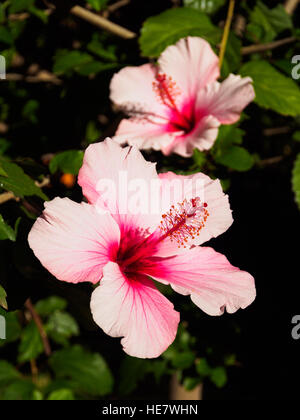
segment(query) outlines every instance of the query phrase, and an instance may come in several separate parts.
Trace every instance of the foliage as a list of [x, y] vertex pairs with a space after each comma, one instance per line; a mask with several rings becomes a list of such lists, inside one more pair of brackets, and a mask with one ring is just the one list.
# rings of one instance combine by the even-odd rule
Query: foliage
[[[229, 2], [222, 0], [184, 0], [180, 2], [149, 2], [145, 11], [135, 2], [113, 10], [116, 0], [89, 0], [79, 3], [95, 13], [100, 14], [138, 34], [136, 39], [126, 40], [99, 28], [73, 15], [69, 10], [76, 2], [29, 0], [5, 0], [0, 5], [0, 54], [6, 58], [7, 80], [0, 80], [0, 193], [1, 197], [0, 230], [3, 264], [0, 280], [0, 315], [6, 319], [6, 340], [0, 340], [0, 399], [53, 400], [95, 399], [106, 397], [139, 396], [140, 385], [160, 391], [162, 383], [168, 383], [172, 375], [176, 375], [188, 391], [201, 383], [211, 383], [217, 388], [225, 387], [232, 371], [241, 368], [234, 342], [212, 336], [210, 322], [183, 296], [176, 304], [183, 306], [181, 326], [175, 341], [160, 358], [153, 360], [134, 359], [121, 353], [119, 341], [105, 336], [93, 323], [89, 310], [89, 298], [93, 288], [88, 285], [62, 285], [42, 269], [30, 251], [26, 240], [28, 232], [43, 206], [43, 202], [56, 196], [67, 196], [79, 202], [82, 198], [81, 191], [75, 183], [66, 184], [62, 175], [72, 175], [71, 180], [75, 179], [82, 163], [84, 150], [90, 143], [114, 134], [121, 115], [114, 112], [109, 101], [109, 83], [114, 73], [125, 66], [154, 62], [165, 48], [186, 36], [204, 37], [218, 54]], [[291, 62], [300, 47], [296, 16], [288, 16], [283, 6], [272, 1], [236, 1], [235, 18], [230, 31], [220, 78], [232, 73], [252, 77], [256, 96], [254, 103], [247, 107], [237, 124], [221, 126], [213, 148], [205, 152], [195, 151], [191, 160], [173, 156], [168, 159], [155, 152], [147, 152], [147, 159], [158, 161], [158, 168], [184, 174], [202, 171], [214, 178], [219, 177], [227, 190], [234, 177], [247, 177], [249, 171], [261, 174], [269, 161], [277, 161], [271, 166], [280, 175], [288, 173], [291, 180], [289, 193], [294, 195], [296, 203], [300, 209], [300, 104], [299, 77], [291, 78], [297, 62]], [[51, 356], [46, 355], [39, 329], [24, 304], [29, 296], [34, 302], [35, 309], [42, 322], [52, 349]], [[262, 51], [257, 48], [263, 44], [294, 36], [294, 41], [275, 48], [269, 46]], [[238, 336], [239, 326], [225, 319], [225, 331], [232, 337]], [[245, 21], [241, 32], [236, 31], [236, 18], [238, 14]], [[252, 52], [246, 49], [254, 45]]]

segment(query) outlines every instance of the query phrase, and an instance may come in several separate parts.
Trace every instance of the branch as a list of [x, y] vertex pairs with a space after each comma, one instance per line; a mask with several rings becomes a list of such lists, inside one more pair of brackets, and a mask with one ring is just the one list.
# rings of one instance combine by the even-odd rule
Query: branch
[[111, 22], [105, 18], [98, 15], [80, 6], [75, 6], [69, 11], [74, 15], [87, 21], [92, 24], [108, 31], [125, 39], [131, 39], [136, 37], [136, 34], [116, 24]]
[[277, 48], [283, 45], [291, 43], [296, 41], [297, 39], [297, 38], [292, 36], [287, 38], [264, 44], [252, 45], [241, 48], [241, 52], [244, 56], [245, 55], [253, 53], [266, 51], [268, 50]]
[[263, 135], [266, 136], [272, 136], [276, 135], [285, 134], [291, 131], [291, 128], [288, 126], [283, 126], [281, 127], [277, 127], [267, 128], [263, 130]]
[[[5, 192], [1, 194], [0, 195], [0, 204], [2, 204], [8, 201], [14, 199], [12, 200], [19, 201], [20, 199], [20, 198], [15, 196], [14, 193], [9, 191], [10, 192]], [[41, 182], [37, 182], [36, 180], [35, 184], [40, 188], [42, 188], [50, 184], [50, 179], [47, 177], [45, 177]]]
[[[111, 22], [107, 19], [80, 6], [75, 6], [70, 9], [70, 13], [92, 24], [110, 32], [125, 39], [131, 39], [136, 37], [135, 33], [121, 26]], [[16, 14], [10, 15], [9, 19], [14, 20], [24, 20], [30, 17], [30, 13], [20, 13]], [[49, 15], [54, 11], [50, 9], [45, 11]], [[122, 5], [125, 5], [125, 0], [122, 0]], [[119, 3], [118, 8], [121, 7]], [[112, 5], [111, 8], [115, 5]]]
[[261, 167], [262, 167], [275, 164], [281, 162], [283, 160], [283, 156], [277, 156], [273, 157], [261, 160], [256, 164]]
[[234, 8], [235, 4], [235, 0], [229, 0], [229, 4], [227, 16], [223, 33], [223, 35], [220, 47], [219, 60], [219, 65], [220, 69], [221, 69], [225, 53], [228, 38], [231, 24], [233, 16]]
[[297, 8], [299, 1], [300, 0], [286, 0], [284, 7], [287, 13], [291, 15], [292, 15], [296, 8]]
[[15, 196], [12, 192], [5, 192], [1, 194], [0, 195], [0, 204], [2, 204], [12, 199], [17, 200], [15, 201], [19, 201], [19, 198]]
[[45, 70], [41, 70], [37, 75], [33, 76], [28, 76], [17, 73], [7, 73], [6, 76], [6, 80], [11, 81], [23, 81], [31, 83], [51, 83], [57, 85], [63, 84], [62, 83], [62, 81], [53, 74]]
[[30, 299], [29, 297], [25, 303], [25, 306], [31, 314], [32, 318], [35, 323], [37, 327], [43, 343], [45, 355], [49, 357], [51, 354], [51, 349], [49, 341], [47, 335], [45, 331], [40, 317], [36, 311]]
[[111, 13], [113, 13], [114, 12], [120, 8], [125, 6], [129, 4], [131, 0], [120, 0], [115, 3], [107, 7], [107, 10]]

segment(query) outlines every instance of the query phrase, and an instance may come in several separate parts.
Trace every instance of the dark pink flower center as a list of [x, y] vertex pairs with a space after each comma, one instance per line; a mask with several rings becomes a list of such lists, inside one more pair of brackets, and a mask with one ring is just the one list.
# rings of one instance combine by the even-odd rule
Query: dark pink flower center
[[167, 238], [177, 243], [179, 247], [185, 247], [189, 239], [194, 239], [205, 225], [208, 216], [207, 203], [201, 202], [200, 198], [196, 197], [189, 200], [184, 200], [175, 206], [173, 205], [169, 211], [163, 215], [158, 229], [150, 235], [135, 228], [122, 232], [121, 241], [116, 260], [122, 269], [124, 273], [128, 274], [149, 272], [159, 257], [154, 256], [161, 242]]
[[199, 118], [195, 111], [194, 100], [188, 100], [179, 110], [176, 104], [176, 98], [180, 93], [175, 83], [170, 76], [163, 74], [159, 73], [155, 76], [155, 80], [153, 83], [153, 88], [157, 95], [161, 103], [168, 107], [170, 111], [169, 122], [166, 127], [166, 132], [175, 132], [182, 131], [185, 135], [193, 131], [196, 125]]

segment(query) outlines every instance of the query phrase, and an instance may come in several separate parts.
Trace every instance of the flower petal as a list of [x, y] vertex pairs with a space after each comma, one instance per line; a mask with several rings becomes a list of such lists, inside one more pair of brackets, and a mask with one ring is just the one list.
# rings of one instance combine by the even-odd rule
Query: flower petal
[[109, 262], [104, 269], [104, 276], [99, 285], [92, 294], [91, 304], [91, 308], [94, 320], [107, 334], [113, 337], [124, 337], [121, 341], [124, 351], [131, 356], [143, 358], [151, 358], [158, 357], [161, 353], [165, 351], [175, 338], [179, 321], [179, 313], [174, 310], [172, 305], [155, 287], [152, 281], [143, 276], [132, 278], [125, 277], [116, 263]]
[[199, 149], [201, 151], [210, 149], [213, 145], [216, 139], [218, 134], [218, 129], [221, 123], [215, 118], [211, 114], [200, 119], [194, 130], [191, 132], [182, 136], [174, 136], [173, 140], [165, 145], [161, 144], [162, 151], [165, 155], [169, 155], [172, 153], [176, 153], [181, 156], [186, 157], [191, 157], [195, 148]]
[[219, 62], [218, 58], [210, 46], [208, 42], [201, 38], [197, 37], [188, 37], [181, 40], [174, 45], [167, 47], [158, 60], [160, 71], [173, 78], [181, 91], [184, 97], [195, 98], [198, 91], [208, 84], [216, 80], [219, 76]]
[[116, 132], [116, 134], [113, 138], [113, 140], [120, 144], [128, 144], [132, 146], [135, 146], [139, 149], [148, 149], [161, 150], [161, 148], [168, 145], [172, 141], [174, 136], [166, 131], [166, 123], [162, 125], [162, 122], [150, 122], [146, 120], [142, 119], [123, 119], [120, 123]]
[[97, 283], [101, 278], [103, 266], [110, 260], [114, 258], [118, 248], [120, 237], [120, 231], [118, 225], [109, 214], [99, 214], [94, 207], [85, 203], [78, 204], [68, 199], [55, 198], [54, 200], [45, 203], [45, 209], [42, 216], [37, 219], [30, 232], [28, 238], [29, 244], [38, 259], [59, 280], [75, 283], [86, 281]]
[[99, 208], [99, 212], [103, 208], [107, 209], [115, 218], [122, 229], [126, 226], [137, 227], [147, 229], [155, 229], [159, 221], [159, 214], [152, 214], [149, 209], [151, 204], [151, 182], [155, 182], [158, 178], [154, 164], [146, 161], [137, 148], [131, 147], [121, 148], [117, 143], [110, 139], [106, 139], [105, 141], [93, 144], [87, 148], [84, 156], [83, 165], [79, 172], [78, 181], [83, 190], [83, 193], [88, 200]]
[[146, 114], [163, 116], [167, 110], [166, 107], [161, 104], [153, 88], [153, 83], [155, 79], [155, 68], [150, 64], [146, 64], [136, 67], [125, 67], [113, 76], [110, 86], [110, 98], [114, 103], [122, 108], [125, 112], [139, 115], [140, 114]]
[[[219, 180], [213, 180], [203, 173], [199, 173], [187, 176], [181, 175], [177, 175], [172, 172], [158, 174], [162, 182], [161, 189], [162, 213], [168, 212], [172, 205], [176, 206], [185, 199], [188, 201], [193, 198], [200, 197], [202, 203], [206, 202], [209, 215], [205, 223], [198, 236], [194, 238], [188, 238], [187, 245], [200, 245], [214, 237], [216, 237], [225, 232], [231, 225], [233, 221], [231, 209], [230, 208], [228, 196], [224, 194], [221, 184]], [[163, 242], [171, 242], [167, 237]]]
[[230, 74], [222, 83], [215, 82], [207, 86], [203, 91], [199, 92], [197, 103], [197, 107], [203, 110], [202, 111], [212, 115], [218, 119], [221, 124], [232, 124], [238, 121], [241, 113], [246, 106], [254, 99], [255, 95], [252, 83], [252, 79], [249, 77], [240, 78], [242, 76]]
[[157, 261], [156, 267], [153, 265], [147, 274], [158, 280], [162, 280], [164, 284], [167, 280], [174, 290], [185, 295], [190, 295], [193, 302], [205, 312], [210, 315], [222, 315], [226, 307], [227, 312], [232, 313], [236, 311], [240, 308], [244, 309], [254, 301], [256, 294], [254, 280], [250, 274], [231, 265], [224, 255], [218, 253], [211, 248], [205, 247], [195, 247], [175, 257], [167, 258]]

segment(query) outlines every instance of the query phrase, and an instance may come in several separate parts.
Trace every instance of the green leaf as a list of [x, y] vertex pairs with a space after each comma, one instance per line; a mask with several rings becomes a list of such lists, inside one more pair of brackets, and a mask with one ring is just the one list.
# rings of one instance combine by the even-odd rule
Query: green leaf
[[35, 308], [38, 314], [43, 317], [51, 315], [54, 311], [59, 310], [64, 310], [67, 306], [67, 301], [64, 299], [60, 297], [56, 296], [51, 296], [47, 298], [39, 301], [35, 304]]
[[20, 400], [32, 400], [33, 398], [34, 387], [33, 383], [25, 380], [20, 379], [20, 380], [14, 382], [7, 386], [4, 391], [2, 398], [4, 400], [9, 400], [13, 401]]
[[149, 360], [141, 359], [128, 356], [125, 356], [121, 364], [120, 371], [120, 378], [118, 386], [121, 395], [128, 395], [134, 391], [138, 384], [138, 382], [142, 380], [148, 372], [149, 366]]
[[22, 11], [27, 10], [34, 5], [35, 0], [12, 0], [11, 3], [11, 7], [10, 5], [9, 12], [10, 14], [15, 13], [21, 12]]
[[85, 64], [84, 64], [77, 69], [77, 73], [83, 76], [87, 76], [91, 74], [96, 74], [100, 72], [117, 68], [120, 65], [117, 63], [105, 63], [98, 61], [92, 61]]
[[9, 30], [8, 29], [2, 26], [1, 28], [0, 26], [0, 42], [10, 45], [13, 43], [13, 38]]
[[5, 309], [6, 309], [7, 311], [8, 307], [6, 299], [7, 295], [5, 290], [0, 284], [0, 306]]
[[99, 138], [100, 134], [100, 130], [98, 129], [95, 121], [91, 120], [92, 121], [89, 121], [86, 127], [86, 131], [85, 138], [88, 143], [90, 143], [94, 142]]
[[283, 5], [279, 4], [274, 9], [270, 9], [264, 4], [259, 0], [250, 15], [250, 22], [247, 27], [247, 29], [253, 41], [257, 42], [258, 40], [263, 43], [266, 43], [271, 41], [279, 34], [286, 29], [292, 29], [293, 26], [291, 17], [287, 13], [284, 8]]
[[227, 382], [227, 376], [226, 369], [223, 367], [217, 367], [212, 369], [210, 377], [211, 381], [219, 388], [222, 388]]
[[26, 119], [27, 119], [34, 124], [35, 124], [38, 122], [38, 118], [36, 114], [36, 113], [39, 108], [39, 102], [33, 99], [29, 99], [31, 100], [27, 101], [22, 111], [22, 116]]
[[243, 76], [249, 76], [253, 79], [256, 96], [255, 101], [257, 104], [265, 108], [274, 110], [280, 114], [285, 115], [296, 116], [300, 114], [300, 90], [297, 84], [290, 78], [285, 76], [279, 72], [271, 65], [266, 61], [251, 61], [245, 64], [240, 70], [240, 74]]
[[190, 351], [185, 351], [181, 352], [176, 352], [174, 356], [171, 361], [172, 365], [176, 368], [181, 369], [186, 369], [192, 366], [194, 362], [195, 358], [195, 356], [194, 352]]
[[211, 368], [208, 363], [206, 359], [205, 358], [201, 358], [196, 364], [196, 370], [198, 374], [202, 377], [206, 377], [210, 375], [211, 373]]
[[97, 396], [107, 395], [112, 391], [113, 383], [113, 378], [110, 369], [101, 355], [96, 353], [90, 353], [77, 344], [76, 346], [57, 351], [50, 357], [50, 364], [55, 373], [58, 378], [63, 378], [72, 380], [77, 391]]
[[114, 62], [118, 63], [118, 58], [116, 53], [116, 49], [115, 45], [112, 45], [104, 46], [101, 41], [98, 33], [94, 33], [92, 37], [92, 39], [87, 46], [87, 50], [105, 60], [105, 61]]
[[38, 401], [43, 400], [43, 396], [42, 392], [36, 389], [34, 391], [33, 389], [32, 396], [32, 400]]
[[300, 130], [296, 131], [295, 131], [292, 136], [292, 139], [295, 141], [300, 142]]
[[20, 377], [20, 373], [9, 363], [7, 361], [1, 360], [0, 361], [0, 387], [3, 387], [16, 380]]
[[0, 340], [0, 347], [4, 346], [9, 343], [13, 342], [19, 339], [21, 334], [21, 327], [18, 319], [18, 315], [17, 311], [13, 312], [7, 312], [3, 309], [0, 306], [0, 315], [5, 317], [6, 323], [6, 339], [4, 340]]
[[69, 173], [75, 175], [77, 175], [82, 164], [83, 160], [83, 155], [84, 155], [83, 151], [75, 150], [70, 150], [59, 153], [52, 158], [49, 165], [49, 169], [52, 174], [59, 170], [64, 173]]
[[48, 321], [44, 326], [47, 334], [51, 338], [56, 342], [64, 346], [68, 344], [68, 339], [79, 334], [79, 329], [78, 325], [75, 320], [71, 315], [66, 312], [56, 310], [50, 317]]
[[48, 400], [75, 400], [74, 394], [73, 394], [72, 390], [68, 389], [59, 389], [50, 393], [50, 394], [47, 399]]
[[184, 0], [184, 5], [185, 7], [189, 7], [199, 11], [204, 12], [208, 14], [213, 14], [225, 4], [226, 0]]
[[186, 377], [183, 382], [183, 385], [186, 390], [189, 391], [193, 390], [194, 388], [202, 382], [200, 378], [188, 377]]
[[47, 197], [42, 191], [28, 175], [24, 173], [23, 169], [16, 164], [9, 161], [3, 158], [0, 158], [0, 162], [2, 169], [6, 172], [7, 176], [0, 175], [0, 187], [8, 191], [12, 191], [15, 195], [22, 198], [25, 196], [30, 196], [35, 195], [40, 197], [45, 200], [47, 200]]
[[[11, 145], [11, 143], [7, 140], [3, 138], [0, 138], [0, 154], [4, 154], [9, 148]], [[0, 167], [0, 175], [8, 176], [6, 175], [8, 174], [3, 174], [1, 171], [1, 165]]]
[[299, 153], [296, 158], [296, 159], [294, 163], [292, 174], [292, 188], [294, 193], [295, 199], [296, 202], [300, 210], [300, 153]]
[[22, 332], [20, 345], [19, 346], [19, 352], [18, 361], [21, 363], [35, 359], [43, 352], [43, 345], [41, 337], [39, 332], [34, 322], [32, 320], [25, 328]]
[[33, 6], [29, 8], [29, 12], [33, 15], [40, 19], [43, 23], [47, 23], [48, 21], [48, 15], [44, 12], [46, 11], [37, 8]]
[[87, 0], [88, 3], [97, 11], [99, 11], [103, 9], [106, 5], [108, 1], [109, 0]]
[[212, 24], [208, 16], [203, 13], [197, 11], [190, 8], [173, 8], [175, 9], [170, 9], [156, 16], [150, 17], [144, 22], [139, 40], [140, 45], [143, 56], [152, 57], [157, 57], [168, 46], [175, 43], [180, 39], [187, 36], [197, 36], [202, 37], [215, 45], [220, 40], [221, 30]]
[[248, 171], [252, 167], [254, 163], [254, 159], [252, 155], [244, 148], [239, 146], [231, 146], [220, 156], [216, 158], [216, 162], [235, 170], [240, 171]]
[[14, 229], [12, 228], [7, 224], [5, 222], [1, 214], [0, 215], [0, 240], [3, 240], [8, 239], [12, 241], [15, 241], [16, 239], [16, 233]]
[[75, 50], [74, 51], [62, 50], [56, 55], [54, 64], [53, 69], [54, 74], [63, 74], [72, 71], [77, 70], [83, 65], [93, 61], [93, 57], [87, 53]]
[[241, 144], [243, 139], [244, 131], [239, 128], [235, 125], [224, 125], [220, 127], [218, 136], [213, 148], [211, 152], [213, 156], [216, 163], [222, 164], [228, 167], [239, 171], [243, 171], [247, 170], [251, 168], [254, 162], [254, 158], [244, 149], [241, 147], [234, 146], [237, 144]]
[[221, 72], [222, 73], [222, 77], [227, 77], [230, 73], [234, 73], [235, 72], [239, 69], [241, 62], [241, 51], [242, 43], [240, 39], [231, 32], [230, 32], [227, 43], [226, 48], [224, 59]]

